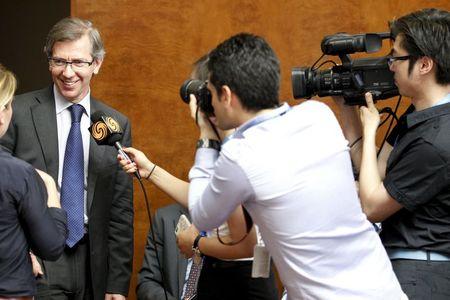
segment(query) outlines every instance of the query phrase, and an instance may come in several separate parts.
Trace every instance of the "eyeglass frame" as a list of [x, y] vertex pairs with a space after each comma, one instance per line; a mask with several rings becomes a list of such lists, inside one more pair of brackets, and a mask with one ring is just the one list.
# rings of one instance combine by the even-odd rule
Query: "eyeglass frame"
[[[94, 63], [95, 59], [94, 57], [91, 62], [87, 61], [79, 60], [68, 61], [64, 59], [56, 58], [52, 57], [48, 57], [48, 61], [50, 65], [50, 66], [60, 68], [64, 67], [65, 69], [69, 64], [72, 68], [74, 67], [78, 69], [81, 69], [89, 67]], [[61, 66], [56, 65], [52, 65], [52, 61], [54, 63], [55, 59], [64, 63], [64, 65], [59, 65]], [[82, 63], [84, 66], [79, 66], [75, 65], [78, 63]], [[84, 64], [88, 64], [86, 65], [85, 66]]]
[[408, 60], [412, 58], [412, 55], [399, 56], [395, 56], [390, 55], [386, 56], [387, 62], [387, 63], [390, 67], [396, 61], [403, 61]]

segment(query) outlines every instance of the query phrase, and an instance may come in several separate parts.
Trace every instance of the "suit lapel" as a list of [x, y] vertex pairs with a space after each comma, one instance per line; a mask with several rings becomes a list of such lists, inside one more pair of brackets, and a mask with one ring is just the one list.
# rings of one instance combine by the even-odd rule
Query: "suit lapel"
[[[88, 185], [87, 198], [88, 216], [92, 205], [95, 188], [96, 183], [99, 172], [95, 171], [100, 169], [105, 149], [104, 147], [99, 147], [91, 135], [90, 138], [89, 154], [88, 177]], [[99, 109], [97, 104], [95, 100], [91, 98], [91, 114], [95, 113]]]
[[59, 158], [58, 153], [58, 135], [57, 131], [56, 112], [52, 87], [48, 89], [44, 90], [42, 94], [38, 94], [36, 98], [41, 104], [31, 107], [31, 113], [35, 129], [37, 134], [47, 170], [44, 170], [48, 173], [57, 181], [58, 177]]

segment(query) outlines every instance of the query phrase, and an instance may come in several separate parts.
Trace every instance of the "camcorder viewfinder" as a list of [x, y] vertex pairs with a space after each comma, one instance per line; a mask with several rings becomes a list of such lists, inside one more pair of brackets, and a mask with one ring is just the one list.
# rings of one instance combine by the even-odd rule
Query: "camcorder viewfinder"
[[335, 65], [328, 69], [321, 69], [310, 67], [295, 67], [292, 69], [291, 76], [293, 95], [295, 99], [304, 98], [310, 98], [316, 94], [320, 97], [331, 96], [343, 96], [347, 105], [365, 105], [365, 100], [364, 94], [371, 91], [374, 100], [380, 100], [389, 98], [399, 95], [398, 90], [394, 82], [393, 74], [389, 69], [387, 57], [364, 58], [352, 60], [349, 54], [360, 52], [373, 53], [379, 51], [382, 46], [382, 40], [390, 37], [390, 33], [369, 33], [352, 35], [344, 33], [338, 33], [333, 35], [325, 36], [321, 43], [321, 49], [324, 55], [334, 55], [339, 57], [341, 61], [340, 65], [333, 62]]
[[214, 109], [212, 105], [212, 97], [210, 91], [207, 89], [206, 82], [204, 81], [193, 79], [189, 79], [184, 82], [180, 88], [180, 96], [183, 101], [188, 104], [190, 100], [189, 95], [193, 93], [197, 101], [197, 105], [201, 111], [205, 113], [206, 116], [214, 116]]

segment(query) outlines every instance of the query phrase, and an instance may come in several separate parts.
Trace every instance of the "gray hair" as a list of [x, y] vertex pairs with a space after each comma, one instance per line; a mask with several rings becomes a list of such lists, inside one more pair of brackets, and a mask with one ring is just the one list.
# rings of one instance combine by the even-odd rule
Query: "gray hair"
[[77, 18], [68, 17], [61, 20], [53, 26], [47, 36], [46, 43], [44, 47], [44, 51], [47, 57], [51, 57], [54, 44], [57, 42], [70, 41], [75, 41], [79, 39], [84, 35], [87, 34], [91, 42], [92, 47], [91, 52], [93, 59], [97, 59], [101, 60], [104, 58], [105, 52], [102, 40], [99, 31], [93, 25], [90, 21]]

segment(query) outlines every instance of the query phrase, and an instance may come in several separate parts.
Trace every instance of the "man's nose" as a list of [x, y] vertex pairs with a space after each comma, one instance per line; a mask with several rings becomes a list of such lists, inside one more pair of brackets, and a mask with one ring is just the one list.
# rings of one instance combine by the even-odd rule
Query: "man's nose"
[[395, 72], [394, 69], [394, 63], [390, 63], [392, 64], [388, 64], [389, 69], [391, 72]]
[[66, 63], [66, 65], [64, 67], [63, 75], [67, 77], [70, 77], [74, 75], [75, 73], [72, 68], [72, 65], [68, 63]]

